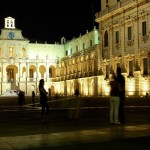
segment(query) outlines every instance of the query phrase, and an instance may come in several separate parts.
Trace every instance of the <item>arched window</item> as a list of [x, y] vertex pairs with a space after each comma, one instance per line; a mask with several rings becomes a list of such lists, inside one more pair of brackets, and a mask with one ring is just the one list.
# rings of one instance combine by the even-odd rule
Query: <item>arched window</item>
[[106, 29], [104, 36], [104, 47], [108, 47], [108, 31]]

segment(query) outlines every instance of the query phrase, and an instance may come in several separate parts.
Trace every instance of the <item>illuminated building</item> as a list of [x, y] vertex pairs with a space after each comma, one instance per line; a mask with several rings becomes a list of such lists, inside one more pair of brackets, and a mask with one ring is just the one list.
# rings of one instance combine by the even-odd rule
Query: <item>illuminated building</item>
[[[21, 30], [15, 27], [15, 19], [8, 16], [5, 20], [4, 27], [1, 31], [0, 40], [0, 95], [4, 95], [5, 93], [9, 93], [15, 90], [20, 90], [24, 91], [27, 95], [31, 95], [33, 89], [38, 95], [38, 87], [39, 81], [42, 77], [45, 81], [45, 88], [48, 90], [50, 87], [52, 95], [57, 94], [63, 94], [69, 95], [74, 93], [72, 86], [78, 84], [74, 80], [81, 77], [85, 74], [85, 76], [89, 76], [82, 67], [85, 65], [83, 62], [86, 61], [86, 66], [86, 70], [90, 70], [91, 75], [94, 74], [93, 69], [97, 69], [94, 66], [95, 61], [94, 56], [94, 50], [99, 47], [94, 45], [98, 44], [98, 30], [95, 28], [91, 31], [82, 36], [80, 34], [79, 38], [75, 38], [68, 42], [66, 40], [63, 36], [59, 45], [58, 43], [52, 44], [31, 43], [28, 39], [23, 37]], [[90, 84], [87, 84], [88, 86], [85, 91], [86, 95], [89, 93], [88, 87], [92, 88]], [[92, 80], [89, 82], [94, 82], [91, 76], [88, 80]], [[76, 56], [77, 60], [71, 59]], [[83, 85], [84, 82], [82, 80], [82, 88], [84, 88]], [[86, 58], [82, 56], [85, 54]]]
[[95, 20], [99, 25], [99, 29], [94, 28], [93, 30], [82, 35], [69, 41], [67, 41], [63, 36], [60, 44], [50, 44], [30, 43], [30, 41], [22, 36], [21, 30], [15, 28], [15, 21], [12, 17], [5, 18], [5, 27], [1, 30], [0, 41], [0, 94], [2, 94], [8, 90], [13, 90], [20, 89], [25, 91], [26, 95], [31, 95], [33, 89], [38, 95], [38, 84], [40, 79], [44, 77], [46, 90], [51, 89], [52, 95], [56, 94], [65, 95], [74, 95], [76, 87], [78, 87], [81, 95], [84, 96], [90, 96], [109, 95], [109, 86], [108, 84], [110, 75], [115, 72], [119, 65], [122, 69], [122, 74], [124, 75], [126, 82], [126, 95], [144, 95], [150, 92], [150, 83], [149, 79], [150, 71], [150, 40], [149, 36], [150, 32], [150, 2], [147, 0], [101, 0], [101, 11], [95, 14]]
[[[117, 65], [121, 67], [123, 72], [122, 73], [126, 80], [126, 95], [145, 95], [146, 92], [150, 93], [150, 84], [149, 80], [150, 70], [150, 36], [149, 38], [150, 30], [150, 2], [147, 0], [101, 0], [101, 11], [96, 13], [96, 20], [99, 24], [100, 40], [100, 48], [102, 56], [100, 62], [100, 69], [106, 78], [106, 80], [113, 71], [116, 72]], [[104, 86], [103, 91], [105, 92]]]
[[44, 77], [45, 83], [45, 87], [48, 89], [51, 85], [51, 80], [54, 76], [55, 79], [55, 68], [58, 57], [64, 57], [65, 53], [64, 52], [64, 45], [62, 44], [50, 44], [44, 43], [46, 44], [34, 43], [28, 43], [30, 42], [27, 38], [23, 38], [22, 31], [16, 28], [15, 25], [15, 19], [10, 17], [6, 17], [8, 18], [5, 18], [5, 25], [3, 29], [1, 29], [0, 42], [0, 94], [2, 95], [8, 92], [8, 94], [12, 90], [20, 90], [25, 91], [26, 95], [31, 95], [33, 89], [38, 95], [38, 88], [39, 80]]

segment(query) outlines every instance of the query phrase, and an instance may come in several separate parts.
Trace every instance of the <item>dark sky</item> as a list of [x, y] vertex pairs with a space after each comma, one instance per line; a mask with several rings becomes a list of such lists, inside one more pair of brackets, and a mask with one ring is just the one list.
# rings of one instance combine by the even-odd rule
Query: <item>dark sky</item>
[[85, 34], [87, 30], [91, 31], [93, 28], [93, 24], [98, 27], [98, 23], [93, 22], [95, 16], [94, 14], [99, 11], [100, 11], [100, 0], [8, 0], [4, 0], [0, 10], [0, 28], [4, 28], [4, 18], [9, 16], [13, 17], [16, 21], [16, 28], [21, 29], [24, 37], [28, 38], [31, 42], [34, 41], [44, 42], [47, 41], [47, 43], [51, 43], [60, 42], [61, 37], [65, 36], [67, 40], [71, 40], [74, 37], [79, 37], [79, 34]]

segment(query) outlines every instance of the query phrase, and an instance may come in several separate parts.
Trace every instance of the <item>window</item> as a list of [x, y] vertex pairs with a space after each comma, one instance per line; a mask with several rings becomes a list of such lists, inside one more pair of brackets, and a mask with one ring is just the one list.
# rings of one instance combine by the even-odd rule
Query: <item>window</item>
[[68, 56], [68, 50], [66, 50], [66, 56]]
[[106, 8], [109, 7], [108, 2], [108, 0], [106, 0]]
[[116, 31], [116, 44], [120, 43], [119, 42], [119, 31]]
[[14, 70], [12, 69], [7, 69], [7, 78], [8, 82], [13, 82], [14, 80]]
[[9, 47], [9, 57], [13, 57], [14, 55], [14, 47]]
[[49, 78], [52, 77], [52, 68], [49, 68]]
[[83, 51], [85, 48], [85, 43], [83, 43]]
[[76, 46], [76, 52], [78, 52], [78, 46]]
[[109, 78], [109, 65], [106, 65], [106, 73], [105, 80], [108, 80]]
[[108, 33], [109, 32], [105, 31], [104, 38], [104, 47], [108, 47]]
[[129, 77], [133, 76], [133, 60], [131, 61], [129, 61]]
[[147, 35], [146, 32], [146, 21], [145, 21], [143, 22], [142, 23], [142, 36], [146, 36]]
[[132, 27], [130, 27], [132, 26], [128, 27], [128, 40], [132, 40]]
[[30, 69], [29, 72], [29, 77], [32, 78], [33, 78], [33, 69]]
[[90, 46], [92, 46], [92, 40], [90, 40]]
[[143, 58], [143, 75], [148, 75], [148, 58]]

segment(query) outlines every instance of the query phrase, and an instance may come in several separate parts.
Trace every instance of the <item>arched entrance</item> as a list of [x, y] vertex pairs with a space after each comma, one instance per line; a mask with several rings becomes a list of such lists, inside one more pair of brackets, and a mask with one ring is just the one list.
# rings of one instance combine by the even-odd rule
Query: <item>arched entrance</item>
[[9, 65], [9, 67], [8, 65], [6, 69], [7, 75], [7, 82], [15, 82], [16, 80], [16, 75], [18, 72], [18, 68], [14, 65]]
[[7, 82], [10, 83], [10, 87], [8, 87], [12, 90], [14, 90], [18, 89], [18, 83], [17, 79], [18, 69], [15, 65], [10, 65], [6, 67], [7, 78]]

